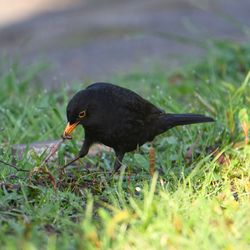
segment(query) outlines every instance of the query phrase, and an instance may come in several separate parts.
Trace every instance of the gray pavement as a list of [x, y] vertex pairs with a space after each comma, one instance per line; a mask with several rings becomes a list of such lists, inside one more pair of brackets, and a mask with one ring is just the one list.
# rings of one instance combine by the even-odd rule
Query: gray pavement
[[44, 84], [49, 88], [60, 86], [62, 82], [69, 84], [73, 81], [108, 81], [116, 74], [127, 74], [138, 70], [147, 72], [157, 67], [163, 70], [173, 69], [191, 61], [197, 61], [204, 53], [204, 48], [200, 45], [211, 39], [228, 39], [238, 41], [250, 41], [250, 0], [141, 0], [133, 0], [122, 1], [108, 0], [104, 1], [86, 0], [73, 7], [72, 6], [64, 10], [41, 14], [30, 19], [0, 28], [0, 56], [6, 53], [12, 57], [19, 57], [19, 61], [25, 65], [42, 61], [50, 64], [51, 68], [43, 73]]

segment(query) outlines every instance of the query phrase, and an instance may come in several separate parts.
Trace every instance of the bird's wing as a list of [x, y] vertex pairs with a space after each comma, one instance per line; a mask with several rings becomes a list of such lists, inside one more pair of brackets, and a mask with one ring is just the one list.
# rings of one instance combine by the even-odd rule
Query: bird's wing
[[[120, 112], [129, 113], [131, 118], [144, 119], [152, 114], [161, 114], [163, 111], [158, 108], [148, 101], [136, 93], [128, 89], [115, 85], [108, 83], [104, 83], [94, 83], [87, 87], [87, 89], [94, 90], [98, 91], [99, 95], [99, 99], [105, 100], [105, 102], [112, 103], [112, 105], [107, 105], [110, 107], [111, 106], [117, 113], [120, 109]], [[105, 96], [107, 98], [101, 98]]]
[[143, 116], [147, 116], [148, 115], [161, 113], [162, 111], [155, 106], [151, 103], [145, 99], [139, 96], [136, 95], [134, 96], [128, 100], [127, 101], [125, 105], [131, 112], [134, 112], [142, 114]]

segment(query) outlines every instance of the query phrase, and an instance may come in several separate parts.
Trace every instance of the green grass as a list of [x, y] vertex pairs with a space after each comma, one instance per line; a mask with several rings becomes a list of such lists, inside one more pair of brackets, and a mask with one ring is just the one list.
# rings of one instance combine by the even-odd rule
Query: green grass
[[[112, 167], [114, 157], [113, 153], [104, 153], [93, 158], [87, 157], [80, 161], [78, 168], [68, 169], [64, 175], [60, 177], [58, 169], [65, 161], [65, 154], [77, 154], [83, 133], [80, 127], [73, 135], [74, 140], [66, 142], [60, 149], [58, 161], [50, 163], [47, 167], [58, 183], [56, 192], [47, 175], [42, 173], [34, 175], [30, 184], [28, 173], [16, 171], [0, 162], [0, 239], [1, 249], [250, 249], [250, 177], [249, 173], [250, 159], [250, 147], [246, 132], [250, 126], [250, 46], [222, 42], [215, 45], [204, 62], [171, 73], [156, 71], [150, 74], [137, 73], [115, 77], [112, 81], [135, 90], [168, 112], [194, 112], [210, 115], [216, 119], [215, 124], [206, 124], [194, 125], [173, 129], [156, 138], [154, 144], [156, 151], [156, 161], [155, 174], [152, 179], [149, 173], [148, 146], [143, 146], [139, 151], [127, 155], [124, 162], [127, 167], [125, 172], [111, 180], [107, 173]], [[2, 70], [0, 76], [0, 143], [0, 159], [8, 162], [12, 162], [12, 145], [59, 138], [66, 123], [65, 108], [69, 97], [83, 85], [75, 83], [71, 90], [63, 89], [59, 92], [46, 92], [35, 86], [39, 75], [40, 66], [29, 69], [20, 69], [16, 64], [9, 70]], [[33, 153], [16, 162], [19, 167], [30, 171], [39, 165], [47, 152], [40, 157]]]

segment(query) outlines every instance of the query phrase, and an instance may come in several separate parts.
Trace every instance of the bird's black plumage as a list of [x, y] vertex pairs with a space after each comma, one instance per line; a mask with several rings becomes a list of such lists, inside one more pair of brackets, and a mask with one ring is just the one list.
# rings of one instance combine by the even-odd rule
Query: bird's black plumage
[[81, 124], [85, 130], [85, 140], [79, 153], [79, 157], [85, 156], [88, 152], [90, 146], [94, 143], [98, 142], [106, 145], [114, 149], [117, 157], [115, 164], [115, 170], [118, 170], [125, 153], [135, 150], [139, 146], [143, 145], [145, 142], [152, 141], [154, 137], [162, 133], [175, 126], [188, 124], [208, 122], [213, 122], [212, 118], [203, 115], [191, 114], [169, 114], [158, 108], [131, 90], [107, 83], [95, 83], [80, 91], [74, 95], [67, 105], [67, 113], [68, 125], [63, 135], [67, 137], [73, 130], [76, 125]]

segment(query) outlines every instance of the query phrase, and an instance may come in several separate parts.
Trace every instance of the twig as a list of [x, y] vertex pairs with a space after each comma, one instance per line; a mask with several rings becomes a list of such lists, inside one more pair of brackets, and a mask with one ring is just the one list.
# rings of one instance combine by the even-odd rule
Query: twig
[[29, 172], [29, 170], [21, 169], [16, 166], [13, 164], [6, 162], [2, 160], [0, 160], [0, 162], [8, 166], [13, 168], [17, 171]]
[[52, 146], [52, 147], [48, 155], [41, 164], [40, 167], [42, 167], [42, 166], [47, 164], [50, 159], [57, 151], [66, 138], [62, 138], [59, 142]]

